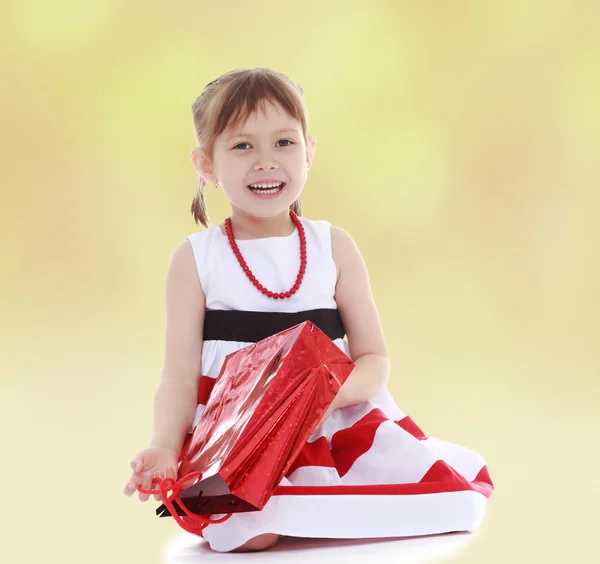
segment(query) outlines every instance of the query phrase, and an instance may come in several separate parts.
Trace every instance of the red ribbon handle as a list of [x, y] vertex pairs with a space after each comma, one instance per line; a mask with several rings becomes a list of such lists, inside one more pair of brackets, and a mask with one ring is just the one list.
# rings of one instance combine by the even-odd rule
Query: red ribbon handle
[[[230, 518], [232, 514], [228, 514], [221, 518], [215, 520], [195, 514], [189, 511], [181, 501], [179, 496], [182, 490], [188, 488], [183, 488], [183, 483], [188, 481], [192, 478], [198, 477], [201, 481], [202, 472], [193, 472], [176, 481], [171, 478], [153, 478], [151, 486], [156, 482], [159, 486], [159, 490], [145, 490], [139, 484], [137, 490], [142, 493], [150, 495], [160, 495], [164, 503], [178, 524], [185, 530], [194, 534], [200, 534], [208, 525], [221, 523]], [[189, 518], [197, 523], [197, 525], [190, 525], [185, 522], [173, 505], [173, 501], [177, 501], [180, 507]], [[169, 497], [169, 491], [173, 494]]]

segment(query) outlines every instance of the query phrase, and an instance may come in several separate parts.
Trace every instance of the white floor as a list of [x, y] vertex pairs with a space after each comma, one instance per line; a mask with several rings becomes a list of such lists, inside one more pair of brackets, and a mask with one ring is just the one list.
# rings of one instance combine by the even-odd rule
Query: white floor
[[408, 564], [421, 564], [438, 561], [449, 556], [458, 554], [470, 541], [474, 535], [470, 533], [455, 533], [443, 535], [398, 539], [357, 539], [347, 540], [325, 539], [302, 539], [290, 537], [282, 537], [276, 546], [265, 551], [253, 553], [217, 553], [212, 551], [204, 540], [185, 533], [174, 537], [165, 549], [163, 562], [170, 564], [188, 564], [226, 559], [228, 563], [253, 560], [262, 562], [266, 561], [292, 563], [324, 562], [331, 563], [341, 563], [377, 560], [377, 564], [397, 563]]

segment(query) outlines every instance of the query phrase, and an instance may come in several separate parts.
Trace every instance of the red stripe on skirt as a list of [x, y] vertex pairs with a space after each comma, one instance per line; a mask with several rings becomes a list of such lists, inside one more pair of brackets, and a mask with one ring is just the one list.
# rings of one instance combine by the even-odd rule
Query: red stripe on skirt
[[348, 472], [357, 459], [371, 448], [379, 425], [389, 419], [384, 414], [379, 408], [374, 408], [351, 426], [334, 433], [331, 440], [331, 449], [325, 437], [321, 437], [312, 442], [307, 442], [285, 475], [289, 476], [299, 468], [309, 466], [336, 468], [338, 474], [341, 478]]
[[424, 440], [428, 438], [413, 420], [408, 416], [404, 416], [406, 417], [394, 422], [399, 426], [419, 440]]
[[[439, 460], [434, 463], [428, 473], [431, 472], [430, 480], [416, 483], [396, 484], [350, 485], [330, 486], [278, 486], [273, 495], [416, 495], [466, 491], [475, 491], [487, 498], [491, 496], [493, 489], [486, 467], [483, 467], [476, 478], [470, 482], [453, 470], [448, 473], [445, 468], [440, 469], [436, 466], [449, 467], [444, 461]], [[438, 480], [432, 480], [431, 477], [439, 472]]]

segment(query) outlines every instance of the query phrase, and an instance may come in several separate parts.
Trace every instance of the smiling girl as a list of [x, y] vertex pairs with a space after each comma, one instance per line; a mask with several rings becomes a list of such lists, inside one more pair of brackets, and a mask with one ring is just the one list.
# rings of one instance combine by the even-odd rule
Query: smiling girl
[[[209, 83], [192, 106], [197, 143], [190, 157], [198, 175], [198, 189], [191, 208], [194, 219], [207, 229], [189, 234], [174, 251], [166, 279], [166, 338], [164, 367], [155, 397], [153, 431], [149, 447], [135, 456], [125, 495], [149, 489], [153, 478], [176, 477], [182, 447], [192, 434], [227, 355], [281, 330], [309, 319], [324, 331], [355, 363], [354, 370], [263, 510], [232, 515], [227, 521], [207, 526], [202, 535], [215, 551], [261, 550], [273, 546], [281, 535], [318, 538], [366, 538], [426, 535], [455, 531], [473, 531], [482, 519], [485, 504], [493, 488], [483, 457], [469, 449], [426, 435], [395, 403], [386, 386], [391, 373], [388, 350], [363, 259], [350, 234], [326, 221], [303, 218], [300, 198], [316, 149], [316, 138], [308, 133], [308, 121], [302, 88], [280, 72], [261, 68], [234, 70]], [[231, 216], [220, 225], [209, 226], [203, 191], [208, 182], [221, 189], [231, 204]], [[143, 502], [149, 494], [138, 493]]]

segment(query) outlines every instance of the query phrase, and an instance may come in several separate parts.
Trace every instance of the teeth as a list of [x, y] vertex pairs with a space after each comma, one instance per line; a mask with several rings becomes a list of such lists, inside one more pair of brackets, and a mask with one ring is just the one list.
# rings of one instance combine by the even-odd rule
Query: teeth
[[262, 194], [272, 194], [276, 193], [280, 191], [280, 188], [271, 189], [267, 190], [263, 189], [260, 189], [250, 188], [254, 191], [259, 192]]
[[283, 183], [281, 182], [277, 182], [279, 183], [269, 183], [253, 184], [249, 186], [252, 188], [267, 189], [276, 187], [280, 187]]

